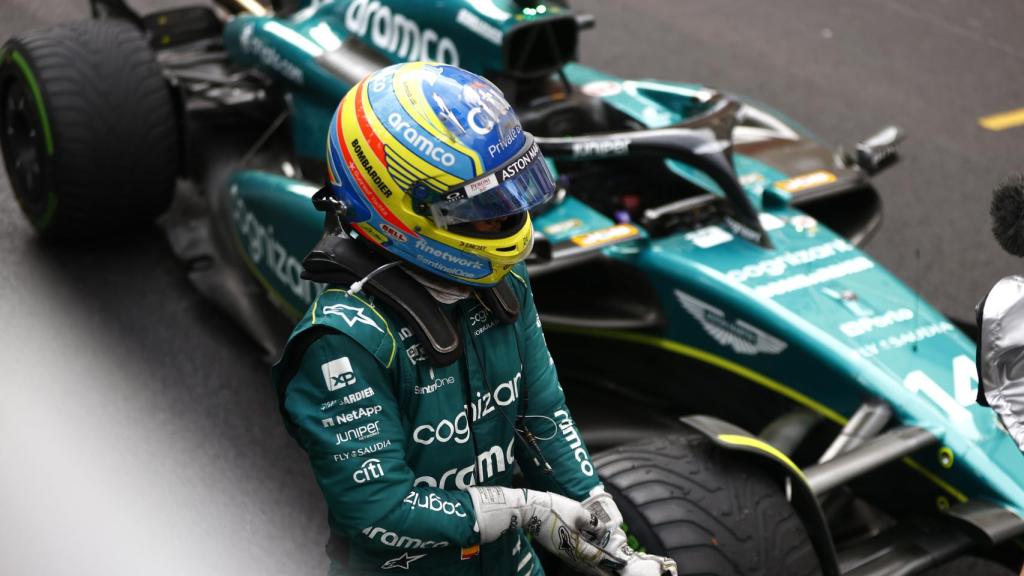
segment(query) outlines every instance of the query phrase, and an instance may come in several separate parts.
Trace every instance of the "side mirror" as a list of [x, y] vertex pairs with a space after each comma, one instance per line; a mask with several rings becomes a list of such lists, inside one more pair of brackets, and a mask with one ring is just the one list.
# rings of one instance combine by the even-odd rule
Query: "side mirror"
[[890, 164], [898, 157], [898, 145], [906, 138], [906, 133], [898, 127], [889, 125], [856, 145], [855, 149], [856, 153], [854, 160], [859, 167], [870, 174], [876, 173]]
[[581, 31], [592, 29], [596, 26], [596, 18], [593, 14], [585, 13], [581, 13], [575, 15], [577, 29]]

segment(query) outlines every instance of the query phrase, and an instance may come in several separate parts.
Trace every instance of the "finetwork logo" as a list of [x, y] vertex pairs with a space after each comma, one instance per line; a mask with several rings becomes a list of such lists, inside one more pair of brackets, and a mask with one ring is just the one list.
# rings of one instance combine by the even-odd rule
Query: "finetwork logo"
[[349, 358], [346, 356], [331, 361], [322, 365], [322, 371], [328, 391], [336, 391], [356, 383], [357, 380], [352, 369]]

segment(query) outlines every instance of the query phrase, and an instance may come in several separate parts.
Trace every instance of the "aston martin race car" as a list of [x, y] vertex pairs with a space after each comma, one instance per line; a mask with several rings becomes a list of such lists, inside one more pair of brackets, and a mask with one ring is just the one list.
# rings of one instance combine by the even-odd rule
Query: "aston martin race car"
[[[879, 225], [881, 201], [870, 176], [894, 162], [903, 132], [891, 126], [846, 149], [827, 145], [789, 118], [759, 102], [697, 83], [621, 79], [577, 62], [577, 37], [594, 22], [561, 2], [497, 0], [302, 0], [266, 6], [255, 0], [237, 0], [139, 15], [121, 0], [92, 0], [93, 19], [11, 38], [0, 50], [0, 145], [18, 204], [44, 240], [77, 242], [158, 222], [196, 287], [240, 323], [271, 357], [279, 351], [294, 321], [323, 287], [305, 279], [303, 259], [323, 233], [325, 216], [311, 201], [325, 180], [324, 135], [337, 102], [366, 73], [400, 61], [425, 60], [454, 64], [487, 76], [512, 102], [558, 177], [558, 194], [535, 212], [535, 249], [528, 262], [547, 337], [577, 418], [603, 478], [619, 504], [635, 546], [676, 558], [682, 574], [1006, 574], [1024, 559], [1024, 460], [991, 412], [975, 405], [977, 378], [972, 340], [859, 248]], [[383, 225], [376, 239], [383, 244], [412, 240]], [[422, 155], [445, 154], [424, 144]]]

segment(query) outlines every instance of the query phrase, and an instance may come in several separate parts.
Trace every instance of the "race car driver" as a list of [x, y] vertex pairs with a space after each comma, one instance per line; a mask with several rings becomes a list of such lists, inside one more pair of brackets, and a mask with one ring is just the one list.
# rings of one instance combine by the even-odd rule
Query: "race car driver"
[[[603, 488], [569, 411], [543, 336], [523, 260], [532, 249], [533, 235], [529, 210], [551, 198], [554, 188], [551, 173], [532, 136], [524, 130], [502, 93], [486, 79], [452, 66], [421, 62], [393, 66], [371, 74], [352, 88], [339, 105], [329, 131], [327, 150], [330, 185], [320, 193], [338, 206], [339, 230], [330, 231], [307, 259], [308, 278], [329, 283], [295, 329], [274, 374], [288, 428], [307, 453], [329, 509], [331, 573], [349, 575], [408, 571], [419, 574], [544, 574], [532, 545], [539, 544], [584, 574], [675, 574], [674, 561], [632, 551], [620, 526], [623, 517]], [[515, 466], [520, 467], [528, 488], [513, 488]], [[323, 270], [363, 276], [346, 284]]]

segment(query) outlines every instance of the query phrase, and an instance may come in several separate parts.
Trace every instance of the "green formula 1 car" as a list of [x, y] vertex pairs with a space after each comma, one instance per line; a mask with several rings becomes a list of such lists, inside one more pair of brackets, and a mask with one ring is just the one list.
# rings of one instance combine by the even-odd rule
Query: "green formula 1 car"
[[324, 181], [325, 132], [337, 103], [353, 84], [375, 69], [406, 60], [440, 60], [487, 76], [506, 93], [558, 176], [557, 197], [535, 214], [536, 247], [528, 263], [547, 337], [584, 435], [597, 456], [599, 471], [621, 507], [636, 545], [677, 559], [681, 574], [1007, 574], [1024, 559], [1024, 458], [990, 411], [975, 405], [977, 374], [972, 340], [858, 248], [880, 223], [880, 199], [868, 177], [894, 159], [901, 132], [891, 127], [844, 151], [824, 144], [790, 119], [757, 102], [698, 84], [618, 78], [577, 63], [577, 36], [594, 22], [561, 2], [497, 0], [282, 0], [271, 8], [252, 0], [233, 0], [139, 16], [121, 0], [92, 0], [94, 19], [18, 36], [0, 48], [0, 143], [13, 188], [24, 214], [44, 239], [77, 241], [158, 220], [197, 287], [227, 310], [272, 356], [321, 287], [303, 278], [302, 259], [322, 234], [324, 217], [310, 201]]

